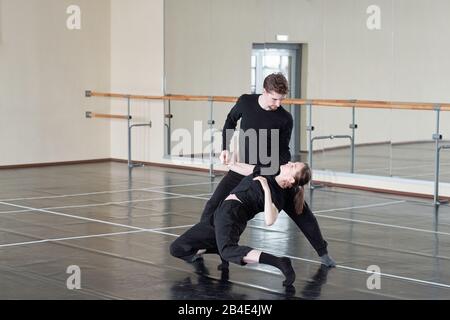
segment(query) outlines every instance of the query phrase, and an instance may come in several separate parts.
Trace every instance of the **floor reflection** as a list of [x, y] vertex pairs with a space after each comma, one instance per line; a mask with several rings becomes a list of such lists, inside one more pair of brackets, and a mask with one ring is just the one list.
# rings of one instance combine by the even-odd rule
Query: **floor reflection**
[[[209, 276], [208, 268], [204, 266], [201, 268], [194, 268], [197, 275], [191, 275], [186, 277], [179, 281], [175, 282], [171, 289], [171, 299], [178, 300], [239, 300], [258, 299], [258, 296], [249, 296], [245, 293], [243, 293], [246, 289], [229, 281], [230, 276], [228, 272], [222, 272], [220, 280]], [[330, 269], [321, 265], [311, 279], [307, 280], [307, 283], [297, 295], [295, 294], [298, 292], [294, 286], [287, 287], [284, 293], [275, 294], [268, 296], [264, 293], [261, 297], [262, 299], [287, 300], [320, 299], [323, 284], [326, 284], [328, 273]]]
[[228, 281], [228, 277], [222, 273], [222, 279], [218, 280], [213, 279], [205, 275], [189, 276], [179, 281], [175, 282], [171, 289], [171, 299], [176, 300], [246, 300], [248, 299], [247, 295], [233, 291], [234, 284]]
[[318, 269], [313, 277], [309, 280], [307, 285], [305, 286], [301, 292], [303, 298], [308, 299], [316, 299], [320, 298], [321, 293], [322, 289], [322, 286], [326, 283], [328, 274], [330, 268], [327, 267], [323, 265], [321, 265]]

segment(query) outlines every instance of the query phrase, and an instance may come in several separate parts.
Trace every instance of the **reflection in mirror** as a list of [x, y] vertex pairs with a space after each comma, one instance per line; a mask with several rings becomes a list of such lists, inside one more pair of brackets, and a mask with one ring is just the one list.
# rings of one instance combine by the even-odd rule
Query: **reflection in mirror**
[[[372, 19], [366, 2], [355, 2], [351, 5], [333, 1], [285, 1], [262, 1], [260, 6], [246, 1], [165, 0], [165, 93], [194, 95], [238, 97], [245, 93], [261, 93], [265, 76], [274, 72], [283, 72], [291, 84], [289, 97], [308, 99], [393, 101], [447, 101], [446, 91], [441, 88], [431, 89], [433, 83], [445, 83], [430, 65], [430, 61], [442, 61], [436, 54], [447, 50], [446, 44], [428, 36], [437, 29], [431, 25], [426, 28], [410, 23], [408, 14], [419, 14], [420, 10], [411, 8], [405, 3], [387, 0], [379, 4], [381, 22]], [[349, 108], [315, 106], [311, 115], [313, 122], [313, 167], [319, 170], [431, 180], [434, 169], [433, 143], [431, 136], [435, 131], [435, 112], [358, 108], [354, 109], [356, 130], [350, 127], [353, 123], [353, 110]], [[209, 102], [176, 102], [166, 103], [166, 153], [189, 158], [209, 160], [207, 131], [210, 127], [209, 120], [214, 119], [216, 155], [220, 152], [220, 131], [234, 102], [215, 102], [212, 111]], [[306, 106], [283, 105], [294, 117], [294, 129], [290, 146], [294, 160], [308, 161], [310, 142], [307, 129], [309, 116]], [[188, 131], [192, 140], [191, 148], [172, 150], [179, 139], [173, 135], [183, 129]], [[441, 150], [441, 176], [444, 181], [450, 179], [446, 172], [450, 151]], [[441, 129], [444, 139], [448, 138], [447, 127], [449, 113], [441, 112]], [[420, 43], [410, 34], [418, 34], [426, 43]], [[438, 63], [435, 70], [446, 67]], [[352, 154], [353, 132], [355, 147]], [[195, 122], [202, 122], [196, 130]], [[202, 131], [201, 137], [194, 130]], [[426, 47], [435, 50], [420, 50]]]
[[[312, 141], [313, 151], [313, 165], [315, 169], [331, 171], [372, 175], [379, 175], [388, 176], [390, 169], [390, 125], [379, 125], [389, 123], [391, 109], [382, 109], [378, 110], [361, 108], [337, 107], [321, 107], [312, 108], [312, 121], [314, 128]], [[321, 122], [315, 122], [314, 118], [320, 118]]]
[[[251, 87], [253, 93], [261, 93], [263, 88], [263, 82], [266, 77], [273, 73], [282, 73], [288, 81], [289, 85], [289, 91], [286, 98], [301, 98], [302, 86], [301, 80], [302, 70], [302, 45], [293, 43], [288, 44], [272, 43], [267, 43], [263, 44], [253, 44], [251, 76], [252, 80]], [[299, 161], [301, 156], [300, 143], [301, 145], [301, 106], [291, 105], [283, 103], [283, 107], [292, 115], [294, 124], [290, 144], [290, 148], [293, 161]]]
[[398, 110], [392, 110], [392, 123], [393, 127], [392, 134], [392, 176], [410, 179], [429, 180], [434, 180], [434, 159], [435, 155], [434, 148], [435, 146], [432, 137], [435, 125], [434, 111]]
[[[211, 5], [210, 1], [197, 1], [194, 6], [192, 1], [180, 1], [166, 0], [164, 4], [165, 74], [164, 89], [166, 95], [201, 95], [208, 96], [212, 95], [212, 62], [211, 58], [213, 49], [211, 41], [212, 34]], [[211, 149], [211, 135], [215, 135], [215, 125], [209, 122], [214, 115], [214, 108], [209, 101], [165, 101], [165, 153], [178, 161], [205, 163], [209, 162]]]
[[[209, 161], [211, 149], [211, 135], [216, 136], [216, 124], [210, 125], [211, 111], [214, 113], [214, 105], [212, 109], [210, 102], [196, 101], [170, 101], [172, 117], [171, 121], [170, 142], [170, 155], [174, 157], [178, 157], [194, 159], [198, 160], [198, 162]], [[215, 137], [214, 142], [221, 141]], [[220, 149], [217, 146], [215, 150]]]
[[356, 165], [356, 173], [369, 175], [384, 176], [390, 176], [391, 166], [391, 128], [390, 124], [391, 118], [391, 109], [363, 109], [357, 109], [358, 114], [357, 121], [358, 126], [357, 130]]
[[[395, 119], [396, 129], [392, 134], [392, 176], [410, 179], [434, 181], [435, 177], [436, 155], [436, 143], [432, 136], [436, 133], [437, 115], [437, 111], [405, 110], [393, 110], [393, 119]], [[450, 156], [447, 151], [441, 149], [440, 156], [440, 182], [450, 182], [449, 162]], [[440, 133], [443, 138], [439, 145], [448, 144], [449, 128], [446, 124], [449, 119], [449, 114], [446, 112], [440, 112]]]
[[450, 183], [450, 124], [450, 111], [444, 111], [440, 113], [440, 132], [442, 136], [443, 141], [439, 144], [446, 148], [441, 149], [440, 154], [440, 178], [439, 176], [441, 182]]
[[[314, 68], [315, 73], [308, 72], [309, 77], [317, 76], [316, 82], [308, 81], [318, 86], [309, 85], [308, 98], [314, 99], [343, 100], [375, 100], [379, 101], [391, 99], [392, 85], [393, 48], [392, 5], [383, 6], [383, 24], [381, 29], [369, 29], [366, 24], [366, 4], [361, 2], [351, 7], [329, 1], [324, 1], [321, 25], [321, 49], [317, 59], [321, 61], [320, 68]], [[390, 109], [348, 108], [349, 107], [315, 106], [312, 111], [313, 160], [314, 168], [327, 171], [389, 176], [390, 172]], [[308, 60], [317, 58], [308, 53]], [[352, 142], [355, 146], [352, 153]], [[359, 18], [347, 18], [351, 16]]]

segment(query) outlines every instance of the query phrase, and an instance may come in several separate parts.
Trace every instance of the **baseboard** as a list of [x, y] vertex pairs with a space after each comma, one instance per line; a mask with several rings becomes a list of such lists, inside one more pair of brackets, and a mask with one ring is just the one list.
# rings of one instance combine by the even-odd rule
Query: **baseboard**
[[5, 169], [15, 169], [34, 168], [43, 167], [60, 166], [73, 165], [86, 164], [99, 163], [106, 162], [110, 162], [111, 160], [110, 158], [107, 158], [103, 159], [81, 160], [76, 161], [56, 162], [40, 163], [24, 164], [18, 165], [14, 165], [0, 166], [0, 170]]
[[[163, 163], [149, 162], [139, 161], [135, 161], [135, 163], [142, 164], [145, 166], [149, 166], [156, 167], [165, 168], [176, 169], [193, 171], [200, 172], [209, 173], [209, 169], [206, 168], [194, 167], [186, 165], [182, 165]], [[110, 161], [118, 163], [122, 163], [127, 164], [128, 160], [121, 159], [117, 159], [113, 158], [114, 159], [110, 159]], [[214, 170], [214, 172], [225, 172], [227, 171], [218, 170]]]
[[[427, 140], [419, 140], [417, 141], [394, 142], [388, 141], [381, 142], [367, 143], [363, 143], [357, 144], [356, 143], [355, 148], [362, 147], [367, 147], [385, 145], [389, 146], [389, 145], [397, 147], [397, 146], [401, 146], [417, 144], [435, 144], [435, 141]], [[314, 150], [313, 153], [319, 153], [323, 152], [341, 150], [346, 149], [350, 149], [351, 145], [344, 145], [340, 146], [325, 148], [318, 150]], [[443, 140], [439, 143], [444, 144], [449, 144], [450, 142], [449, 140]], [[308, 154], [308, 151], [300, 151], [301, 154]]]
[[[354, 174], [339, 172], [335, 172], [318, 170], [314, 170], [313, 176], [314, 174], [313, 182], [317, 184], [322, 184], [328, 186], [333, 186], [361, 190], [378, 192], [382, 193], [399, 195], [417, 197], [431, 199], [429, 198], [434, 198], [434, 181], [417, 180], [394, 177], [372, 176], [373, 175]], [[450, 199], [450, 183], [441, 183], [439, 185], [439, 195], [440, 199]]]

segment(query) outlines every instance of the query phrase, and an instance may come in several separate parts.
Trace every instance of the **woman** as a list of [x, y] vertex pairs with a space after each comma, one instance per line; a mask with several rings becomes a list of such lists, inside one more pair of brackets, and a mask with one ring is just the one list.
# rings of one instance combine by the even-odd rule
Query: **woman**
[[[227, 267], [227, 261], [242, 265], [250, 263], [259, 263], [268, 264], [280, 269], [285, 276], [284, 286], [291, 286], [295, 279], [295, 273], [292, 267], [290, 259], [284, 257], [280, 258], [264, 252], [245, 246], [239, 246], [238, 241], [248, 222], [258, 213], [263, 212], [266, 224], [270, 226], [276, 221], [279, 211], [283, 210], [290, 214], [311, 215], [306, 217], [305, 224], [312, 218], [311, 224], [307, 232], [303, 231], [310, 241], [316, 238], [323, 240], [317, 222], [304, 201], [304, 187], [311, 179], [311, 171], [308, 165], [300, 162], [294, 163], [290, 162], [280, 167], [279, 175], [263, 177], [256, 172], [246, 177], [242, 181], [220, 205], [214, 214], [213, 223], [201, 222], [194, 226], [173, 242], [170, 249], [172, 255], [190, 262], [202, 253], [218, 253], [225, 262], [221, 267]], [[233, 170], [246, 175], [254, 166], [238, 163], [232, 163]]]

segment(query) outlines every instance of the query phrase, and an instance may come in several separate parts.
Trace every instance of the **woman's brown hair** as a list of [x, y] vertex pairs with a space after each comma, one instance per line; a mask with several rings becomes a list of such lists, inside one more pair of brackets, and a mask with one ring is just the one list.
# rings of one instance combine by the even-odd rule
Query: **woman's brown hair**
[[294, 197], [294, 205], [296, 214], [300, 215], [303, 211], [304, 201], [304, 185], [308, 184], [310, 181], [312, 177], [312, 173], [310, 168], [308, 164], [305, 163], [305, 164], [300, 173], [296, 178], [297, 191]]

